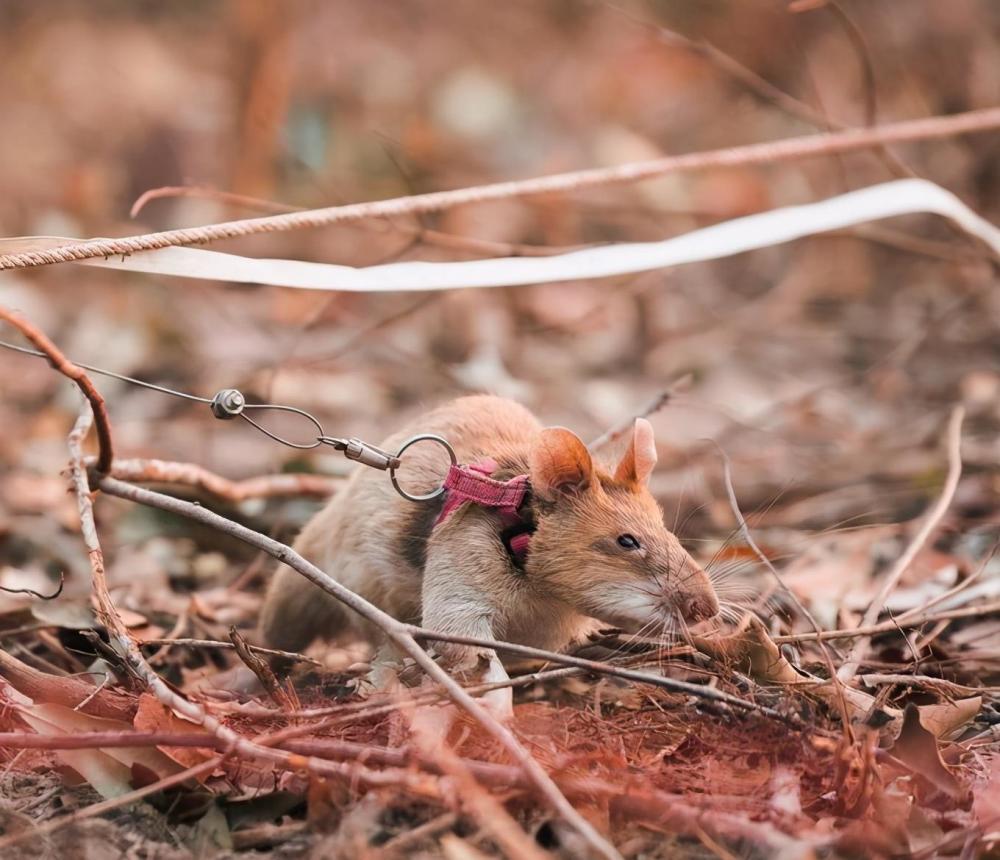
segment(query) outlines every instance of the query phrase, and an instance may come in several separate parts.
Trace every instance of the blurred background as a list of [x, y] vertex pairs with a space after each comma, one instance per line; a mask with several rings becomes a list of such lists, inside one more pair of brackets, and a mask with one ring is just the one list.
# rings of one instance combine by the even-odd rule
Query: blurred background
[[[412, 0], [378, 3], [258, 0], [153, 2], [4, 0], [0, 40], [0, 235], [118, 236], [263, 214], [281, 206], [316, 207], [436, 190], [1000, 105], [1000, 6], [990, 0], [641, 2]], [[208, 397], [222, 387], [313, 411], [329, 433], [379, 440], [423, 409], [461, 393], [486, 390], [517, 397], [544, 418], [592, 438], [671, 388], [672, 400], [653, 416], [662, 461], [653, 486], [683, 537], [710, 551], [733, 529], [713, 439], [732, 457], [737, 491], [775, 556], [811, 553], [802, 573], [823, 584], [866, 581], [897, 532], [880, 527], [914, 517], [941, 485], [943, 420], [953, 403], [966, 403], [965, 477], [952, 515], [967, 541], [947, 563], [981, 558], [996, 523], [1000, 410], [1000, 293], [983, 250], [938, 219], [916, 216], [671, 271], [570, 284], [420, 295], [344, 295], [218, 284], [63, 266], [1, 274], [0, 304], [21, 310], [75, 359]], [[661, 239], [727, 218], [824, 197], [898, 176], [919, 175], [946, 186], [994, 223], [1000, 222], [996, 133], [756, 168], [710, 171], [582, 192], [461, 207], [433, 216], [258, 236], [212, 246], [239, 253], [361, 265], [404, 259], [472, 259], [615, 241]], [[40, 360], [0, 352], [0, 582], [24, 584], [70, 570], [70, 588], [85, 593], [87, 581], [61, 470], [79, 395]], [[332, 451], [301, 455], [239, 425], [218, 423], [201, 407], [100, 378], [123, 455], [192, 461], [232, 478], [289, 470], [343, 473], [345, 462]], [[114, 582], [132, 585], [122, 604], [145, 608], [142, 582], [232, 582], [245, 571], [246, 555], [151, 513], [101, 501]], [[245, 503], [238, 514], [277, 535], [289, 536], [317, 505], [310, 500]], [[201, 193], [150, 199], [133, 218], [129, 210], [144, 191], [190, 185]], [[929, 555], [914, 575], [937, 571]]]

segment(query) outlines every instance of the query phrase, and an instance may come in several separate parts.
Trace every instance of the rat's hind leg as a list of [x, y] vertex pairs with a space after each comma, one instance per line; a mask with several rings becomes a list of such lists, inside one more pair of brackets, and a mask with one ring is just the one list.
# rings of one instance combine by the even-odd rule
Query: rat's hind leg
[[350, 627], [349, 609], [294, 570], [282, 564], [273, 575], [260, 617], [260, 635], [269, 646], [286, 651], [300, 651], [317, 639], [331, 639], [344, 632]]

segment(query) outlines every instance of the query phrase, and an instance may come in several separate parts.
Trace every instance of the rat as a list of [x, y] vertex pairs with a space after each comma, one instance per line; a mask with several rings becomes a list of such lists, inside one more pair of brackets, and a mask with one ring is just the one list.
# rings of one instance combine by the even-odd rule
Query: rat
[[[432, 410], [381, 445], [390, 452], [417, 433], [436, 433], [449, 441], [459, 460], [495, 480], [523, 490], [512, 534], [509, 514], [462, 499], [411, 502], [397, 494], [384, 474], [360, 468], [305, 527], [293, 547], [332, 577], [398, 619], [450, 634], [508, 641], [560, 652], [602, 624], [656, 636], [677, 624], [692, 624], [716, 616], [720, 605], [709, 578], [664, 523], [662, 512], [647, 485], [657, 459], [652, 427], [644, 418], [636, 419], [623, 456], [612, 470], [596, 463], [584, 442], [567, 428], [543, 426], [531, 412], [514, 401], [488, 395], [461, 397]], [[261, 615], [260, 635], [272, 648], [301, 650], [317, 639], [363, 638], [382, 646], [379, 631], [355, 613], [284, 564], [273, 575]], [[441, 454], [434, 444], [417, 444], [406, 451], [398, 477], [411, 493], [427, 493], [442, 484]], [[436, 642], [433, 650], [446, 669], [468, 672], [486, 667], [486, 681], [507, 678], [495, 653], [482, 647]], [[505, 695], [496, 709], [509, 709], [510, 689], [493, 691]]]

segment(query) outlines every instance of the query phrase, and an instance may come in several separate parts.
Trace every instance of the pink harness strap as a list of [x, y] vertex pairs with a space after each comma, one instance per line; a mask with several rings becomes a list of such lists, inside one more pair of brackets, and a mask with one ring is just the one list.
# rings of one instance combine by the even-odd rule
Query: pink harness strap
[[[443, 484], [446, 491], [444, 506], [435, 522], [435, 527], [446, 521], [462, 503], [469, 502], [483, 507], [497, 509], [505, 528], [520, 526], [525, 522], [518, 511], [529, 489], [529, 475], [519, 475], [507, 481], [497, 481], [490, 476], [498, 469], [498, 464], [493, 459], [486, 459], [466, 466], [456, 465], [451, 466]], [[521, 563], [527, 555], [531, 536], [528, 531], [511, 536], [508, 542], [509, 549], [517, 562]]]

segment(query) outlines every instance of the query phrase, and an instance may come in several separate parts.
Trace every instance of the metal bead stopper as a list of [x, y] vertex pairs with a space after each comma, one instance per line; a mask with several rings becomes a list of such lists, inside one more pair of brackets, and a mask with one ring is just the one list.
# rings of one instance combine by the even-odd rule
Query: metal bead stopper
[[239, 416], [243, 411], [246, 404], [244, 396], [238, 389], [223, 389], [214, 396], [210, 405], [211, 411], [216, 418], [227, 420]]

